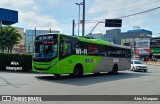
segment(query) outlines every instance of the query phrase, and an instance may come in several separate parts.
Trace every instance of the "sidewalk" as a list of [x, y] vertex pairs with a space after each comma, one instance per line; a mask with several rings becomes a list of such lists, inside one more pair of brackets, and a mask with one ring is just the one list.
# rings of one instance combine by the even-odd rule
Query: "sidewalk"
[[160, 66], [160, 62], [149, 61], [145, 63], [148, 65], [151, 65]]

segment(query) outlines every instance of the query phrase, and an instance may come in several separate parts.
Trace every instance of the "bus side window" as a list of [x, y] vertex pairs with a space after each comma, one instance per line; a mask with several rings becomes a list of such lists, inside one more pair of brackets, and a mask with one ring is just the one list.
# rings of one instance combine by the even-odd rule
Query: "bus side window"
[[131, 56], [131, 50], [127, 49], [125, 49], [126, 53], [125, 57], [128, 58], [132, 57]]
[[93, 48], [94, 48], [92, 43], [89, 43], [88, 46], [88, 55], [92, 55], [93, 57]]
[[109, 48], [108, 46], [108, 56], [113, 57], [117, 57], [115, 56], [116, 54], [116, 49], [114, 47], [110, 46]]
[[71, 49], [72, 45], [70, 42], [67, 42], [67, 48], [68, 46], [67, 50], [67, 54], [70, 55], [72, 54], [72, 49], [71, 51], [72, 47]]
[[132, 50], [128, 49], [128, 58], [131, 58], [131, 51]]
[[98, 45], [94, 44], [92, 45], [94, 45], [93, 52], [94, 56], [100, 55], [99, 54]]
[[64, 40], [62, 40], [61, 43], [60, 47], [61, 45], [60, 52], [60, 57], [63, 58], [72, 54], [71, 48], [72, 44], [71, 43]]
[[107, 52], [106, 47], [107, 46], [99, 45], [99, 55], [101, 56], [105, 56], [106, 57], [107, 56]]
[[122, 50], [121, 48], [116, 48], [116, 57], [123, 57]]
[[126, 49], [124, 49], [123, 52], [124, 57], [128, 58], [130, 53], [127, 52], [130, 52]]
[[98, 46], [97, 44], [89, 43], [88, 47], [89, 45], [88, 50], [88, 54], [92, 56], [98, 56], [99, 55], [99, 51]]
[[[76, 45], [76, 49], [77, 48], [82, 50], [87, 49], [88, 45], [88, 43], [79, 41], [78, 42]], [[81, 54], [83, 54], [82, 52]], [[88, 54], [88, 53], [87, 52], [87, 54]]]

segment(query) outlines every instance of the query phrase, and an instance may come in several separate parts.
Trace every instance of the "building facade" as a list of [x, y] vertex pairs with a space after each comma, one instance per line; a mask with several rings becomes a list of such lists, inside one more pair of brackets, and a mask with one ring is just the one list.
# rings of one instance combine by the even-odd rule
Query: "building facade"
[[131, 30], [126, 31], [128, 32], [121, 32], [121, 29], [111, 29], [113, 30], [108, 30], [107, 29], [106, 34], [103, 35], [104, 40], [112, 42], [116, 44], [120, 44], [125, 45], [121, 43], [125, 43], [130, 45], [130, 43], [136, 39], [134, 38], [145, 38], [152, 37], [152, 31], [147, 30], [143, 29]]
[[15, 53], [26, 53], [26, 47], [25, 42], [26, 44], [26, 38], [24, 32], [24, 28], [16, 27], [14, 27], [18, 32], [21, 36], [20, 43], [15, 45], [13, 48], [12, 52]]
[[153, 58], [154, 57], [159, 60], [156, 60], [160, 62], [160, 37], [153, 37], [155, 38], [151, 38], [150, 42], [151, 40], [150, 45], [150, 47]]
[[107, 29], [106, 34], [103, 35], [104, 40], [115, 43], [116, 44], [124, 45], [127, 46], [131, 46], [132, 50], [132, 55], [135, 56], [141, 57], [143, 59], [150, 56], [151, 53], [150, 48], [150, 39], [152, 36], [152, 31], [147, 30], [138, 28], [135, 29], [134, 27], [134, 30], [129, 30], [126, 32], [121, 32], [121, 29], [116, 29], [108, 30]]

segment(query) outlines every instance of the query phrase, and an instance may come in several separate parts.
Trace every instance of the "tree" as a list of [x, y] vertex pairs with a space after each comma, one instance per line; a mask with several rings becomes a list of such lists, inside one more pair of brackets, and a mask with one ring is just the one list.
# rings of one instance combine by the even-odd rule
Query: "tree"
[[21, 36], [16, 29], [10, 26], [6, 26], [2, 27], [2, 29], [0, 31], [1, 31], [0, 34], [0, 47], [3, 53], [5, 49], [6, 50], [9, 52], [12, 52], [12, 50], [14, 46], [15, 45], [20, 43], [20, 39], [23, 38]]
[[3, 30], [3, 27], [1, 27], [0, 30], [0, 49], [3, 53], [4, 51], [7, 47], [6, 48], [6, 43], [5, 34]]

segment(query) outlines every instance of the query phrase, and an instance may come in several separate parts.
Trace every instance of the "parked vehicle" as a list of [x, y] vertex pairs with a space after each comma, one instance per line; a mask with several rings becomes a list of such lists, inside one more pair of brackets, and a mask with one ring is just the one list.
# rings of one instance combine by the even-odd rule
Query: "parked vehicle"
[[147, 72], [148, 68], [147, 67], [142, 61], [138, 60], [131, 60], [131, 69], [129, 70], [136, 71], [140, 71]]

